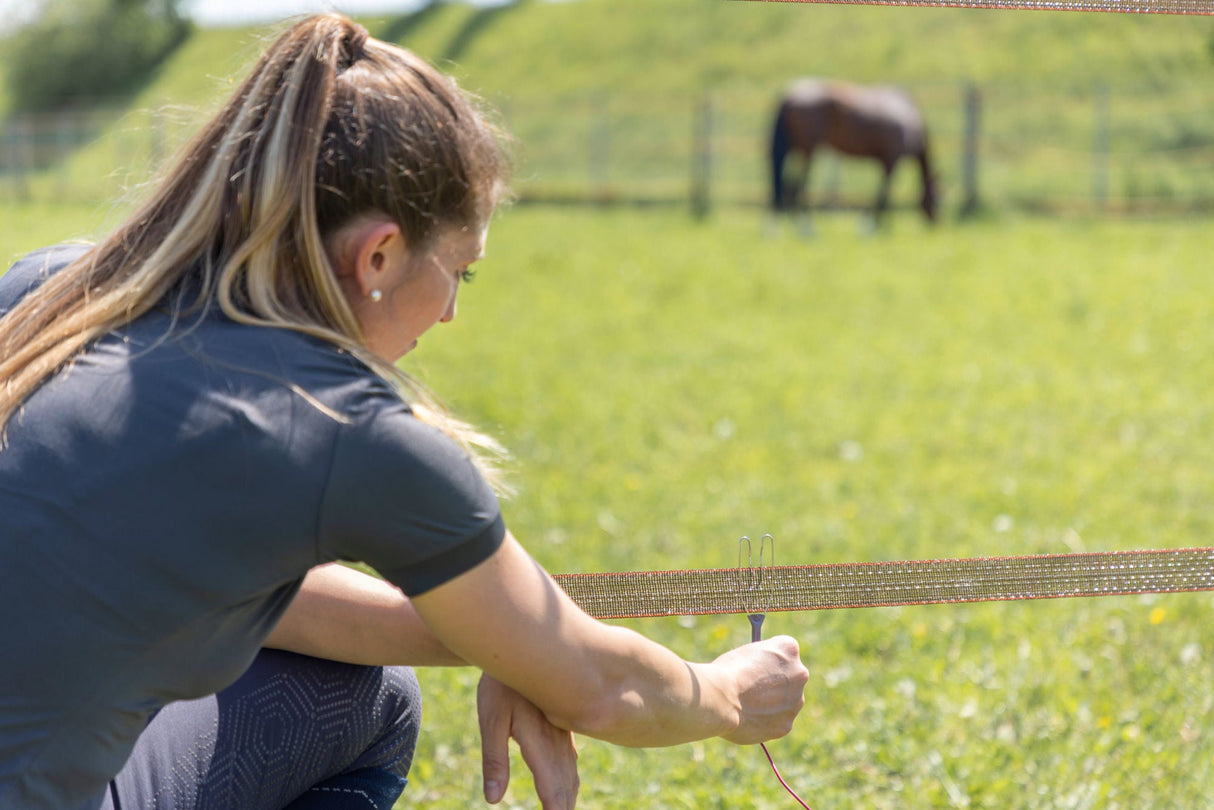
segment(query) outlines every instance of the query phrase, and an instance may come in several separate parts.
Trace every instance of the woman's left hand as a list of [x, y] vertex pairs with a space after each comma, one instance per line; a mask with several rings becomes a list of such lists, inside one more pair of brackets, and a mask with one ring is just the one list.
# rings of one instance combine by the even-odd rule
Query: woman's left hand
[[518, 742], [524, 761], [533, 774], [537, 795], [544, 810], [571, 810], [575, 807], [579, 784], [576, 749], [572, 733], [552, 725], [541, 711], [519, 693], [487, 675], [483, 675], [478, 686], [477, 702], [482, 745], [484, 795], [487, 802], [495, 805], [505, 794], [510, 771], [509, 739], [514, 738]]

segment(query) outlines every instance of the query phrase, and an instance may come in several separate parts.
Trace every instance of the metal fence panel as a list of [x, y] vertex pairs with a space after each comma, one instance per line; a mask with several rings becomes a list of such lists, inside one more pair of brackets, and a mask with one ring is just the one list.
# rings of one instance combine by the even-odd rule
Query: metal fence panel
[[[928, 123], [935, 172], [941, 182], [945, 211], [963, 207], [968, 182], [988, 206], [1068, 213], [1205, 211], [1214, 209], [1214, 87], [1164, 92], [1158, 87], [1035, 87], [938, 82], [907, 85]], [[776, 97], [747, 89], [719, 86], [676, 94], [594, 93], [497, 99], [498, 106], [521, 148], [516, 187], [521, 200], [760, 206], [768, 199], [767, 147]], [[88, 110], [11, 117], [0, 126], [0, 199], [106, 202], [132, 195], [198, 122], [198, 112], [179, 108], [119, 112], [99, 106]], [[871, 205], [880, 175], [875, 163], [826, 156], [814, 165], [811, 190], [816, 205], [847, 208]], [[893, 205], [910, 206], [917, 198], [917, 170], [908, 163], [894, 173]]]

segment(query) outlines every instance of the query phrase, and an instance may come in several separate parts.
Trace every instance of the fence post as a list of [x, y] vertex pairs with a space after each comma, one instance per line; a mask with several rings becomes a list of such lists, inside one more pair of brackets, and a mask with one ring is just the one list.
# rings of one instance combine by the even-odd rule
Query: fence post
[[1092, 184], [1092, 195], [1095, 207], [1102, 210], [1107, 208], [1110, 140], [1110, 112], [1109, 85], [1103, 80], [1098, 80], [1094, 89], [1094, 120], [1093, 143]]
[[966, 86], [964, 96], [964, 140], [961, 172], [963, 193], [963, 199], [960, 211], [962, 217], [972, 216], [978, 211], [980, 203], [978, 189], [978, 139], [980, 128], [981, 95], [977, 86], [971, 83]]
[[35, 157], [35, 127], [30, 113], [16, 115], [10, 126], [14, 175], [14, 185], [16, 197], [20, 202], [29, 202], [31, 198], [31, 189], [29, 178], [34, 169]]
[[594, 195], [599, 202], [608, 202], [610, 195], [608, 169], [610, 153], [610, 94], [604, 90], [594, 95], [593, 100], [594, 108], [591, 112], [590, 134], [588, 148], [592, 184], [595, 188]]
[[10, 185], [15, 197], [15, 179], [17, 171], [14, 146], [15, 136], [11, 120], [0, 128], [0, 178], [4, 179], [4, 192], [8, 194]]
[[713, 111], [711, 93], [705, 89], [693, 119], [693, 141], [691, 175], [691, 193], [690, 202], [693, 215], [696, 219], [703, 219], [709, 214], [711, 206], [712, 141], [713, 133]]
[[57, 182], [57, 196], [60, 201], [64, 200], [68, 197], [70, 181], [69, 172], [70, 156], [76, 144], [76, 123], [75, 116], [71, 110], [65, 108], [56, 115], [56, 142], [54, 159], [58, 165]]

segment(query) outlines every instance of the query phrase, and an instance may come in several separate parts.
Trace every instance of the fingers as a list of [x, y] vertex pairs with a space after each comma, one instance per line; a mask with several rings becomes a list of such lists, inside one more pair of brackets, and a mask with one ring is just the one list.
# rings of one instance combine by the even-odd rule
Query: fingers
[[720, 656], [716, 663], [726, 664], [733, 667], [753, 668], [771, 677], [795, 677], [802, 674], [808, 680], [808, 673], [801, 662], [798, 642], [791, 636], [781, 635], [742, 646], [729, 651]]
[[514, 736], [518, 743], [525, 762], [533, 775], [537, 795], [544, 810], [574, 810], [580, 785], [577, 767], [577, 753], [572, 734], [549, 724], [538, 711], [533, 715], [518, 718], [524, 722], [516, 723]]
[[577, 753], [572, 733], [551, 724], [542, 712], [518, 693], [488, 676], [483, 676], [478, 689], [478, 716], [481, 730], [483, 786], [486, 801], [493, 805], [503, 799], [509, 780], [509, 741], [512, 737], [518, 744], [525, 763], [533, 776], [536, 793], [544, 810], [574, 810], [580, 783], [577, 768]]
[[799, 660], [799, 644], [796, 639], [791, 636], [785, 635], [779, 635], [768, 638], [768, 644], [775, 650], [786, 656]]
[[485, 799], [489, 804], [497, 804], [503, 797], [509, 782], [510, 770], [509, 754], [510, 716], [498, 693], [503, 687], [485, 675], [478, 686], [478, 716], [480, 728], [482, 757], [483, 791]]
[[741, 717], [737, 728], [724, 737], [730, 741], [742, 744], [752, 744], [784, 736], [790, 732], [796, 718], [804, 705], [804, 688], [808, 680], [808, 671], [800, 660], [798, 642], [789, 636], [777, 636], [765, 641], [749, 644], [724, 654], [716, 661], [732, 671], [741, 704]]
[[791, 662], [800, 660], [799, 644], [794, 637], [786, 635], [778, 635], [747, 645], [739, 650], [752, 646], [777, 656], [782, 660]]

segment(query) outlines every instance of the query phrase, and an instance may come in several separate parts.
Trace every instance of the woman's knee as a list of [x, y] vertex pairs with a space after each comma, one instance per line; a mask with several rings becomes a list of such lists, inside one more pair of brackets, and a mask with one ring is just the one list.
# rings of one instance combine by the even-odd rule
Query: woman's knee
[[380, 699], [382, 708], [379, 714], [382, 733], [379, 745], [386, 751], [394, 751], [400, 759], [395, 769], [402, 776], [406, 775], [411, 764], [420, 730], [422, 713], [422, 700], [420, 686], [412, 667], [381, 667]]
[[405, 776], [411, 764], [421, 724], [421, 694], [416, 676], [410, 667], [379, 667], [354, 665], [274, 650], [264, 650], [249, 670], [255, 680], [265, 683], [266, 669], [274, 671], [269, 681], [278, 681], [279, 688], [296, 696], [299, 702], [306, 705], [305, 716], [311, 717], [312, 733], [332, 737], [327, 742], [345, 750], [346, 767], [352, 770], [369, 767], [380, 768]]
[[349, 807], [364, 810], [371, 807], [383, 810], [392, 807], [406, 785], [420, 728], [421, 705], [420, 688], [414, 672], [409, 667], [361, 667], [350, 665], [338, 665], [346, 670], [340, 674], [350, 693], [348, 720], [357, 731], [353, 735], [358, 754], [338, 772], [313, 785], [285, 810], [314, 810]]
[[169, 704], [150, 722], [114, 786], [125, 807], [152, 806], [186, 808], [205, 806], [238, 806], [244, 808], [278, 808], [306, 792], [330, 797], [352, 785], [362, 794], [381, 796], [378, 806], [389, 807], [402, 788], [411, 765], [420, 726], [421, 706], [418, 682], [411, 668], [356, 666], [274, 650], [263, 650], [240, 679], [219, 693], [206, 698]]

